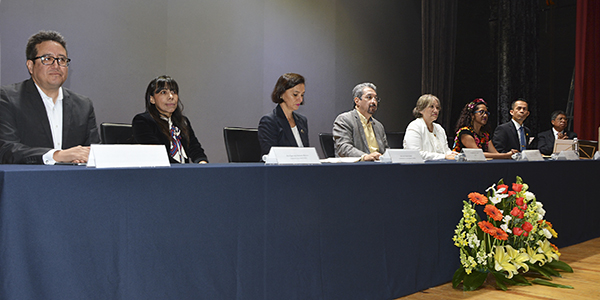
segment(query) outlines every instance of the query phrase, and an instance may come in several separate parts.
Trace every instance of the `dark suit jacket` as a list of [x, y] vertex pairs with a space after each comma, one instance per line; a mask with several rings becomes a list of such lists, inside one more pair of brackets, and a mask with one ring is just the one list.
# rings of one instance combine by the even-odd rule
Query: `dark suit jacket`
[[[520, 143], [517, 131], [514, 124], [511, 119], [510, 121], [500, 125], [496, 129], [492, 141], [494, 146], [499, 153], [505, 153], [513, 149], [520, 150]], [[529, 142], [530, 130], [526, 127], [524, 127], [525, 133], [525, 138], [527, 145]]]
[[[278, 105], [271, 113], [264, 116], [260, 119], [258, 130], [258, 137], [262, 154], [268, 154], [272, 146], [277, 146], [298, 147], [290, 126], [284, 113], [280, 105]], [[309, 147], [308, 130], [307, 118], [300, 114], [294, 112], [292, 113], [304, 147]]]
[[[540, 152], [545, 155], [551, 155], [554, 149], [555, 137], [552, 129], [538, 133], [536, 140], [537, 142], [537, 146]], [[573, 139], [573, 138], [577, 137], [577, 134], [565, 130], [564, 132], [566, 133], [569, 139]]]
[[[136, 115], [132, 122], [133, 135], [136, 142], [142, 144], [161, 145], [165, 145], [168, 154], [170, 147], [170, 137], [168, 137], [161, 131], [159, 126], [148, 112], [144, 112]], [[183, 135], [181, 141], [183, 147], [190, 161], [194, 163], [197, 163], [201, 161], [209, 162], [204, 151], [195, 135], [188, 118], [184, 117], [187, 124], [190, 137], [188, 143]], [[170, 162], [173, 163], [179, 163], [175, 160], [169, 156]]]
[[[31, 78], [22, 82], [4, 86], [0, 90], [0, 161], [4, 164], [18, 164], [22, 163], [37, 164], [43, 164], [42, 155], [54, 148], [51, 130], [45, 107], [41, 97]], [[100, 142], [93, 106], [89, 98], [75, 93], [63, 87], [63, 119], [62, 148], [67, 149], [78, 145], [87, 146], [91, 144]]]

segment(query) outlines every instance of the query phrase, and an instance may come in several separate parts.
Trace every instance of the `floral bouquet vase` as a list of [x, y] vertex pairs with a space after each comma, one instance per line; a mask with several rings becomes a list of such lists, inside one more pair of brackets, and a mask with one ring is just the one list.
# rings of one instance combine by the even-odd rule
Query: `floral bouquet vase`
[[[510, 188], [501, 180], [487, 189], [485, 195], [475, 192], [468, 194], [469, 202], [464, 200], [463, 215], [456, 228], [453, 240], [456, 246], [460, 248], [460, 259], [461, 265], [455, 273], [452, 282], [454, 288], [458, 288], [461, 282], [465, 291], [475, 290], [485, 282], [489, 275], [499, 289], [506, 290], [508, 285], [531, 285], [532, 283], [564, 288], [574, 287], [552, 283], [552, 276], [560, 277], [558, 270], [569, 272], [573, 271], [569, 265], [559, 260], [560, 254], [559, 249], [548, 240], [557, 237], [557, 232], [553, 229], [552, 224], [544, 219], [545, 211], [542, 204], [529, 189], [519, 176]], [[482, 220], [475, 209], [482, 206], [488, 220]], [[522, 275], [530, 275], [536, 279], [528, 280]]]

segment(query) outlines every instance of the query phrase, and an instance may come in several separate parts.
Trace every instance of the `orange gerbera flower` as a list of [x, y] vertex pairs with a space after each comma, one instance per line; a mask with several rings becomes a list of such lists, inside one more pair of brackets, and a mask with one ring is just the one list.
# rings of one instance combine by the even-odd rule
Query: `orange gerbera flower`
[[471, 192], [473, 193], [468, 194], [468, 198], [473, 202], [479, 205], [484, 205], [488, 203], [488, 198], [485, 196], [481, 194], [476, 192]]
[[480, 221], [479, 223], [478, 221], [478, 226], [486, 233], [492, 235], [493, 235], [496, 233], [496, 229], [497, 229], [494, 225], [487, 221]]
[[497, 228], [496, 226], [496, 230], [494, 234], [492, 234], [493, 237], [499, 240], [507, 240], [508, 236], [508, 235], [505, 231], [500, 228]]
[[484, 209], [484, 211], [488, 216], [496, 221], [498, 221], [502, 220], [503, 216], [501, 212], [493, 205], [486, 205]]

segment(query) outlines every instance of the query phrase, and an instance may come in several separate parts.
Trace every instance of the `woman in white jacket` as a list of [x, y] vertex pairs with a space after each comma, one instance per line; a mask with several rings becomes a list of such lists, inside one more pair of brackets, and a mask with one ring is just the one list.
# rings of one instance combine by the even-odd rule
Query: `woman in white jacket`
[[406, 129], [403, 144], [404, 149], [410, 149], [419, 150], [421, 155], [424, 160], [439, 160], [444, 159], [453, 160], [457, 153], [452, 151], [448, 146], [447, 136], [442, 126], [433, 122], [437, 119], [440, 109], [440, 101], [436, 96], [429, 94], [425, 94], [418, 99], [416, 106], [413, 110], [413, 114], [416, 119], [411, 122]]

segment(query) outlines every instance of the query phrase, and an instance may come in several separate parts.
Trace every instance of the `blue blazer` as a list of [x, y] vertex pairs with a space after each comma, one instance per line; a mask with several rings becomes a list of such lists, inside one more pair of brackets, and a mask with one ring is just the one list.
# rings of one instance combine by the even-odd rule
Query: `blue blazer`
[[[262, 117], [260, 120], [258, 128], [258, 137], [262, 154], [268, 154], [272, 146], [279, 146], [298, 147], [290, 126], [280, 105], [276, 105], [278, 106], [270, 113]], [[292, 112], [297, 127], [304, 147], [309, 147], [308, 128], [307, 118], [300, 114]]]

